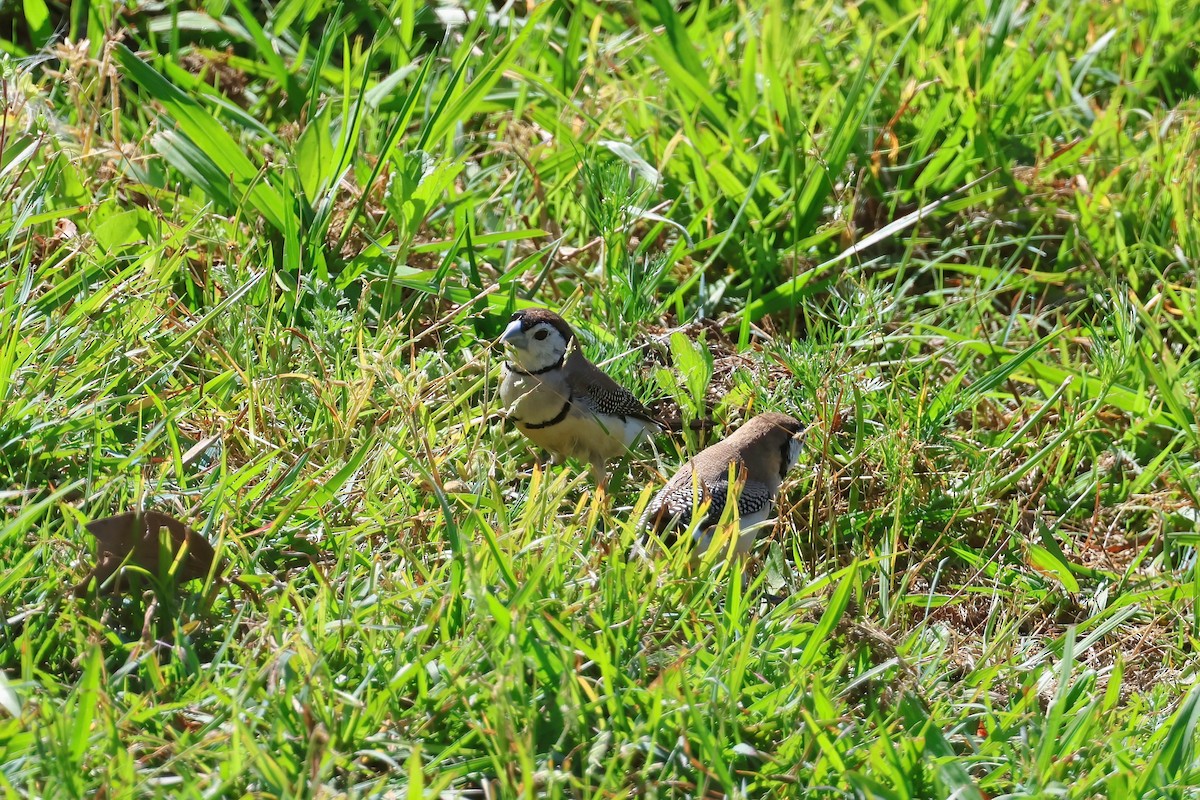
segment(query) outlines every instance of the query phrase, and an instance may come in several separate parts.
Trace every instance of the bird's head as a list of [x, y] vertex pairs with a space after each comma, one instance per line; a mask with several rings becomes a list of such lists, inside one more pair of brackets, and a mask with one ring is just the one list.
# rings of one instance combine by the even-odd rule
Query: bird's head
[[764, 453], [763, 460], [771, 465], [771, 471], [778, 470], [778, 476], [781, 481], [798, 462], [802, 446], [802, 441], [806, 428], [798, 419], [787, 414], [772, 412], [767, 412], [756, 416], [743, 425], [734, 435], [747, 441], [750, 447]]
[[535, 373], [561, 366], [570, 349], [575, 346], [574, 334], [569, 326], [559, 315], [544, 309], [534, 308], [514, 313], [500, 340], [512, 350], [514, 358], [520, 368], [528, 372]]

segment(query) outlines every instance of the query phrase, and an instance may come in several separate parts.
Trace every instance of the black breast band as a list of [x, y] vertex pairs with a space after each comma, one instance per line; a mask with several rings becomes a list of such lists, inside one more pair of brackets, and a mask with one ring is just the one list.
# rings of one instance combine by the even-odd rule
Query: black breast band
[[572, 407], [571, 401], [567, 400], [559, 413], [551, 419], [540, 423], [528, 423], [517, 419], [518, 424], [530, 430], [544, 429], [558, 424], [565, 420], [569, 413]]
[[562, 367], [565, 361], [561, 357], [558, 361], [542, 369], [531, 371], [526, 371], [521, 369], [510, 362], [506, 363], [507, 368], [514, 373], [525, 376], [537, 376]]

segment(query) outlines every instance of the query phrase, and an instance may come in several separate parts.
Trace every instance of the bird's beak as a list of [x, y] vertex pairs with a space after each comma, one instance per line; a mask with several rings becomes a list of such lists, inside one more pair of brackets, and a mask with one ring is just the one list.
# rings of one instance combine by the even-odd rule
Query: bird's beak
[[501, 342], [518, 348], [524, 339], [524, 333], [522, 329], [520, 320], [513, 320], [505, 329], [500, 338]]

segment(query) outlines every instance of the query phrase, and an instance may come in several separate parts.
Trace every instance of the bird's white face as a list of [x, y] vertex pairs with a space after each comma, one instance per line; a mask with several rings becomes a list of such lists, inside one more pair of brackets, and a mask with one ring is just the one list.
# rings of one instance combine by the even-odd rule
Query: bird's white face
[[786, 474], [795, 466], [798, 461], [802, 445], [800, 435], [789, 437], [786, 449], [786, 459], [782, 473]]
[[521, 319], [515, 319], [507, 326], [500, 340], [512, 348], [515, 359], [520, 367], [526, 371], [533, 372], [546, 369], [561, 362], [566, 354], [568, 343], [560, 331], [548, 322], [539, 322], [524, 330]]

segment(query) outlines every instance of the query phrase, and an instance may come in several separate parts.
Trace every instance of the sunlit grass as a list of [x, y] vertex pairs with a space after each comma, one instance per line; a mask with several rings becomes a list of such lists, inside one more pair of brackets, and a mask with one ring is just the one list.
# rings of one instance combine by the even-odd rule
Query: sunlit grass
[[[993, 4], [588, 3], [350, 6], [298, 2], [71, 10], [26, 0], [16, 19], [6, 10], [0, 130], [0, 738], [0, 787], [14, 796], [522, 796], [1189, 797], [1196, 783], [1197, 489], [1197, 88], [1200, 11], [1186, 3]], [[547, 468], [500, 414], [496, 338], [513, 308], [534, 303], [564, 311], [593, 358], [684, 429], [631, 459], [602, 497], [577, 463]], [[752, 561], [694, 569], [685, 551], [629, 561], [636, 519], [663, 475], [753, 412], [781, 409], [812, 423], [801, 465], [784, 485], [779, 522]], [[213, 542], [241, 584], [191, 582], [172, 593], [70, 597], [93, 559], [85, 522], [137, 507], [178, 515]]]

